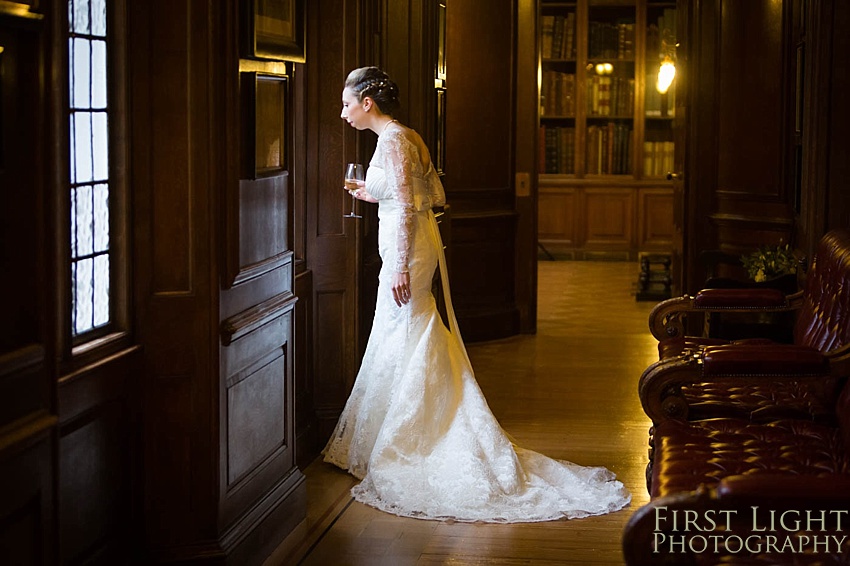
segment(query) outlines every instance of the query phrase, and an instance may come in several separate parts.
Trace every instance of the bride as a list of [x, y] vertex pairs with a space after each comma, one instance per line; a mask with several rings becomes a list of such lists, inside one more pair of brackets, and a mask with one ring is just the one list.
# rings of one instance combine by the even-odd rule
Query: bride
[[[384, 72], [374, 66], [352, 70], [344, 84], [342, 118], [359, 130], [369, 129], [378, 134], [377, 146], [365, 178], [351, 194], [357, 199], [379, 204], [379, 250], [383, 265], [380, 272], [377, 303], [370, 337], [354, 387], [335, 429], [323, 453], [326, 461], [341, 467], [363, 481], [351, 490], [356, 500], [396, 515], [427, 519], [494, 522], [529, 522], [582, 517], [618, 511], [629, 503], [630, 495], [609, 470], [599, 467], [584, 467], [550, 458], [515, 445], [493, 416], [475, 379], [453, 312], [442, 245], [432, 209], [445, 203], [444, 191], [421, 136], [392, 117], [398, 106], [398, 87]], [[431, 289], [432, 277], [439, 262], [451, 329], [442, 324]]]

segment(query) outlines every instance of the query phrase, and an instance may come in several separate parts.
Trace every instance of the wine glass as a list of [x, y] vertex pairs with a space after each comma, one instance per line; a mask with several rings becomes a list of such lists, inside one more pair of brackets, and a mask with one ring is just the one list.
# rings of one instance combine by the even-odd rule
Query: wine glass
[[[361, 181], [365, 180], [364, 169], [362, 164], [356, 163], [347, 164], [344, 181], [346, 189], [350, 191], [356, 190], [358, 188], [357, 181]], [[355, 214], [355, 207], [356, 199], [352, 194], [352, 200], [351, 213], [342, 215], [345, 217], [354, 218], [361, 218], [362, 216]]]

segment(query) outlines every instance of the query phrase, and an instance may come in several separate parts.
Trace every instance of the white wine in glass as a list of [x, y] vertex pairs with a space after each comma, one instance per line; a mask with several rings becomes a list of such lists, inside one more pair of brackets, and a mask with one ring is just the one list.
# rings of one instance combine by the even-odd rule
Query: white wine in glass
[[[363, 165], [358, 163], [349, 163], [346, 168], [345, 179], [344, 177], [345, 188], [351, 191], [356, 190], [358, 187], [357, 181], [364, 181], [365, 177]], [[352, 200], [351, 213], [343, 215], [344, 217], [355, 218], [361, 218], [362, 216], [356, 214], [355, 211], [356, 198], [352, 194]]]

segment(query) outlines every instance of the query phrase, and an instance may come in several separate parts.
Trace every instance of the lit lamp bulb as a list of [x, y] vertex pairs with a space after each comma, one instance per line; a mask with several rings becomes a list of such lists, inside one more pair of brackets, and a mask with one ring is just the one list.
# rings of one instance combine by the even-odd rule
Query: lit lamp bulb
[[613, 70], [613, 65], [610, 63], [599, 63], [595, 65], [595, 70], [598, 75], [608, 75], [612, 74]]
[[658, 74], [656, 88], [659, 93], [663, 94], [667, 92], [675, 76], [676, 70], [675, 65], [668, 55], [665, 57], [660, 66]]

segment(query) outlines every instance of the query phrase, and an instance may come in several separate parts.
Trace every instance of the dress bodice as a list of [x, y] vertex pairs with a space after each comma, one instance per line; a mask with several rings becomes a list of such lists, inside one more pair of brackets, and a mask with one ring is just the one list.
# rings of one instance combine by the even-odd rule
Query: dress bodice
[[400, 126], [392, 124], [379, 136], [377, 146], [366, 175], [366, 190], [379, 201], [380, 213], [384, 221], [398, 222], [397, 241], [397, 255], [395, 259], [395, 267], [398, 272], [408, 272], [408, 262], [414, 227], [412, 219], [414, 215], [445, 204], [445, 195], [443, 187], [424, 146], [419, 139], [412, 140], [410, 136], [419, 136]]

